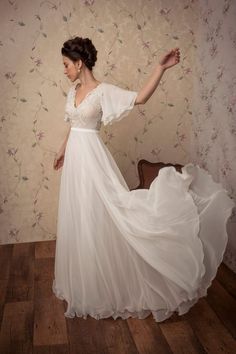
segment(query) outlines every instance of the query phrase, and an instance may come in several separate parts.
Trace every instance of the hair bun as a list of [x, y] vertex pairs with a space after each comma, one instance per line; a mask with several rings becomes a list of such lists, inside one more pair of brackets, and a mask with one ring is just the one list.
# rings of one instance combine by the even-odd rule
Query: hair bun
[[67, 41], [63, 43], [63, 46], [61, 50], [62, 55], [69, 57], [72, 61], [77, 61], [75, 60], [81, 59], [88, 68], [90, 70], [92, 70], [92, 68], [97, 60], [97, 51], [91, 40], [89, 38], [75, 37], [75, 38], [67, 40]]

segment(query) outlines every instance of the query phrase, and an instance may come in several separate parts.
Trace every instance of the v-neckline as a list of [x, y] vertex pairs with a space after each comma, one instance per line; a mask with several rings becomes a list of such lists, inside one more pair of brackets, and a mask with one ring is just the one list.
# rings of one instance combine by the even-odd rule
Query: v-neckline
[[84, 102], [88, 95], [98, 88], [102, 83], [101, 81], [99, 84], [88, 92], [80, 103], [76, 106], [76, 89], [78, 84], [74, 86], [73, 95], [73, 105], [74, 109], [76, 109], [80, 107], [83, 102]]

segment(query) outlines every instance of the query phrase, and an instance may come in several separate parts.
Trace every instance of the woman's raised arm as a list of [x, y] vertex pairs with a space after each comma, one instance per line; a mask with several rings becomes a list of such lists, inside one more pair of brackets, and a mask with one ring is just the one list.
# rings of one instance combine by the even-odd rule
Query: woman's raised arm
[[135, 105], [140, 104], [145, 104], [147, 101], [151, 96], [156, 89], [166, 69], [168, 69], [175, 65], [179, 63], [180, 59], [180, 55], [179, 48], [176, 48], [171, 50], [166, 54], [164, 55], [155, 68], [153, 72], [147, 82], [139, 92], [135, 101]]

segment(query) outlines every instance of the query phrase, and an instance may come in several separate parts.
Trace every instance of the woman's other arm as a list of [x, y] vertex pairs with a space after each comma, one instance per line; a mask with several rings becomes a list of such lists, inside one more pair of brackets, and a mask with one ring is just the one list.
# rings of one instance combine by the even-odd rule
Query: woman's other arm
[[153, 93], [156, 89], [165, 71], [166, 70], [179, 63], [180, 59], [180, 55], [179, 48], [176, 48], [171, 50], [166, 54], [163, 57], [155, 68], [153, 72], [147, 82], [139, 92], [136, 99], [135, 104], [135, 105], [140, 104], [145, 104], [150, 97], [151, 97]]
[[71, 126], [69, 126], [68, 130], [67, 130], [65, 138], [59, 150], [56, 154], [53, 165], [53, 168], [56, 170], [63, 166], [64, 160], [64, 156], [67, 143], [71, 128]]

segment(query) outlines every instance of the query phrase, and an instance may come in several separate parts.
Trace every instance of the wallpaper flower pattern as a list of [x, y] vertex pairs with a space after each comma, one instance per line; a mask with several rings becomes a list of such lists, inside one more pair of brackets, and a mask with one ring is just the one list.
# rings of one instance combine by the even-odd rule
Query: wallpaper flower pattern
[[[231, 54], [235, 54], [235, 31], [232, 24], [220, 23], [226, 18], [232, 17], [236, 7], [232, 1], [201, 2], [192, 0], [182, 2], [154, 0], [123, 1], [107, 0], [59, 0], [47, 2], [36, 0], [0, 1], [1, 25], [1, 36], [0, 40], [2, 61], [1, 105], [2, 109], [0, 130], [1, 138], [1, 194], [0, 207], [1, 229], [0, 244], [56, 239], [56, 225], [60, 172], [52, 169], [54, 155], [63, 141], [67, 124], [63, 121], [66, 96], [71, 83], [64, 75], [60, 50], [64, 41], [75, 35], [91, 38], [98, 50], [98, 59], [94, 71], [95, 77], [100, 81], [110, 82], [127, 89], [138, 91], [147, 80], [161, 55], [171, 48], [178, 46], [181, 51], [181, 63], [165, 73], [158, 88], [145, 105], [135, 107], [129, 116], [114, 125], [102, 128], [100, 134], [114, 157], [129, 186], [133, 189], [138, 183], [137, 162], [143, 158], [153, 162], [159, 161], [185, 164], [193, 160], [205, 166], [218, 179], [222, 181], [235, 198], [235, 165], [232, 160], [235, 150], [235, 122], [233, 118], [236, 100], [233, 93], [235, 80], [229, 80], [233, 65], [219, 60], [224, 54], [220, 44], [226, 38]], [[215, 21], [213, 26], [201, 17], [204, 12]], [[206, 67], [208, 59], [215, 63], [217, 71]], [[225, 260], [232, 264], [232, 254]], [[203, 39], [206, 51], [200, 46]], [[225, 119], [219, 119], [223, 113]]]
[[[222, 183], [229, 192], [230, 196], [236, 201], [236, 84], [236, 31], [235, 27], [236, 11], [236, 2], [229, 0], [225, 1], [201, 0], [199, 3], [199, 21], [196, 33], [196, 46], [197, 60], [194, 61], [195, 65], [193, 100], [193, 111], [191, 145], [191, 152], [192, 160], [208, 170], [212, 173], [217, 181]], [[224, 256], [224, 262], [232, 269], [236, 272], [236, 208], [234, 208], [231, 217], [228, 222], [229, 241]]]

